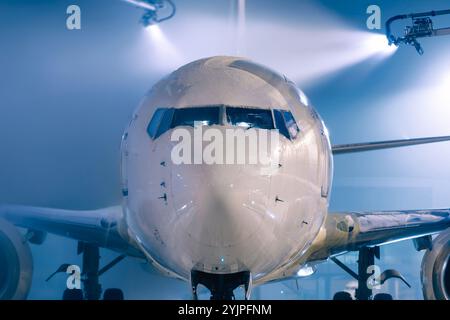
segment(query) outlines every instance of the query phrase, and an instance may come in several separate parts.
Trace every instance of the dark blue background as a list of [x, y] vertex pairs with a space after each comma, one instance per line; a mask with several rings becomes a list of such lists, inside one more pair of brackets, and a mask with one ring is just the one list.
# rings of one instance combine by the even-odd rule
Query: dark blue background
[[[215, 0], [175, 1], [179, 8], [175, 18], [160, 25], [169, 45], [156, 43], [138, 23], [142, 12], [117, 0], [75, 1], [2, 1], [0, 6], [0, 202], [77, 209], [97, 208], [120, 202], [119, 175], [119, 146], [122, 132], [143, 95], [161, 77], [180, 65], [198, 58], [221, 54], [242, 54], [278, 70], [297, 82], [310, 98], [328, 125], [333, 143], [343, 143], [450, 134], [450, 80], [448, 91], [443, 81], [450, 73], [450, 37], [423, 40], [426, 55], [419, 57], [412, 48], [402, 47], [391, 58], [356, 58], [360, 44], [351, 40], [373, 33], [366, 28], [366, 7], [377, 3], [382, 9], [383, 21], [395, 14], [447, 8], [448, 0], [404, 1], [397, 0], [247, 1], [247, 29], [240, 47], [236, 45], [231, 2]], [[406, 209], [450, 206], [450, 155], [448, 143], [336, 157], [331, 210]], [[103, 277], [103, 287], [122, 287], [127, 298], [190, 298], [188, 284], [146, 273], [139, 260], [127, 259]], [[59, 299], [65, 287], [66, 275], [59, 275], [48, 283], [43, 280], [63, 262], [81, 263], [76, 253], [76, 242], [50, 235], [45, 245], [32, 247], [36, 265], [30, 299]], [[299, 290], [293, 280], [256, 288], [254, 298], [288, 299], [295, 298], [330, 298], [333, 292], [341, 289], [352, 279], [328, 262], [311, 278], [298, 280]], [[400, 269], [414, 286], [410, 290], [395, 280], [382, 288], [402, 299], [421, 299], [419, 275], [422, 254], [415, 252], [411, 241], [383, 248], [383, 266]], [[82, 15], [82, 30], [66, 30], [66, 9], [69, 4], [79, 4]], [[114, 257], [113, 253], [102, 250], [103, 264]], [[350, 265], [356, 260], [353, 254], [345, 258]], [[435, 21], [450, 22], [449, 18]]]

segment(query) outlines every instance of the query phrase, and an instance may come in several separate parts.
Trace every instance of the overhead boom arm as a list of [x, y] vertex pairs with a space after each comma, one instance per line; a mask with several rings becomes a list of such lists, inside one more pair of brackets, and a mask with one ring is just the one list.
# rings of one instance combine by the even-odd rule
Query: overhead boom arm
[[[431, 17], [446, 15], [450, 15], [450, 9], [447, 10], [431, 11], [427, 12], [399, 15], [393, 17], [387, 20], [386, 25], [386, 35], [391, 46], [393, 44], [397, 46], [402, 43], [414, 46], [421, 56], [424, 52], [417, 39], [427, 37], [450, 35], [450, 27], [435, 29]], [[407, 18], [412, 18], [412, 26], [405, 27], [405, 35], [400, 37], [393, 36], [391, 26], [393, 22], [400, 20], [409, 19]]]

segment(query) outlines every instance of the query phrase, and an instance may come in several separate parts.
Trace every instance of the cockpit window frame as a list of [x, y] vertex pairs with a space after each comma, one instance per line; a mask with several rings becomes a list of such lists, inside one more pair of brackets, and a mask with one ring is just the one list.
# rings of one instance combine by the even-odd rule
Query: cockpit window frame
[[[218, 108], [218, 121], [215, 121], [211, 124], [205, 124], [206, 126], [223, 125], [245, 128], [253, 128], [267, 130], [278, 130], [280, 134], [281, 134], [291, 141], [297, 139], [301, 130], [294, 116], [290, 110], [267, 108], [261, 108], [249, 106], [214, 105], [207, 105], [203, 106], [181, 108], [161, 107], [156, 109], [147, 127], [147, 132], [150, 138], [154, 140], [156, 139], [167, 131], [176, 127], [185, 126], [194, 126], [189, 124], [174, 124], [175, 115], [178, 110], [187, 109]], [[237, 109], [260, 110], [270, 112], [271, 122], [270, 127], [249, 126], [249, 127], [240, 126], [229, 121], [227, 110], [229, 109]], [[295, 134], [291, 131], [295, 129]]]

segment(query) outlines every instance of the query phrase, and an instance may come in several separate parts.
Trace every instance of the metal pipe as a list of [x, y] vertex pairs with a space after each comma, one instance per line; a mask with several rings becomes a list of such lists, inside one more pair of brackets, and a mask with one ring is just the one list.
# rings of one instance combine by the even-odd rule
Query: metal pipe
[[176, 13], [176, 7], [172, 0], [165, 0], [165, 2], [167, 2], [171, 8], [172, 12], [167, 16], [162, 18], [157, 19], [158, 24], [159, 23], [168, 20], [173, 17]]
[[[386, 35], [389, 41], [390, 46], [392, 44], [398, 45], [401, 39], [402, 38], [396, 38], [393, 34], [392, 36], [392, 31], [391, 26], [394, 21], [407, 19], [409, 18], [432, 17], [450, 14], [450, 9], [445, 10], [431, 11], [427, 12], [417, 13], [398, 15], [392, 17], [386, 21]], [[447, 28], [444, 29], [440, 29], [438, 30], [443, 30], [444, 33]], [[448, 33], [445, 33], [441, 35], [445, 35]]]
[[147, 10], [156, 11], [157, 8], [154, 5], [144, 1], [140, 0], [121, 0], [123, 1], [133, 5], [139, 8], [145, 9]]

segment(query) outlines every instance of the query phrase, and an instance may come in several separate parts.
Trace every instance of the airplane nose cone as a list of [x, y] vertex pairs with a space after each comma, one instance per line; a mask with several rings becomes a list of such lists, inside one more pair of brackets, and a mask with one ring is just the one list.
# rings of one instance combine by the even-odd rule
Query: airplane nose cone
[[267, 176], [260, 175], [257, 166], [251, 168], [235, 165], [206, 165], [176, 165], [172, 167], [172, 189], [174, 197], [173, 201], [177, 218], [184, 232], [189, 240], [199, 245], [218, 250], [240, 246], [257, 232], [266, 212], [266, 203], [269, 192], [270, 180]]

